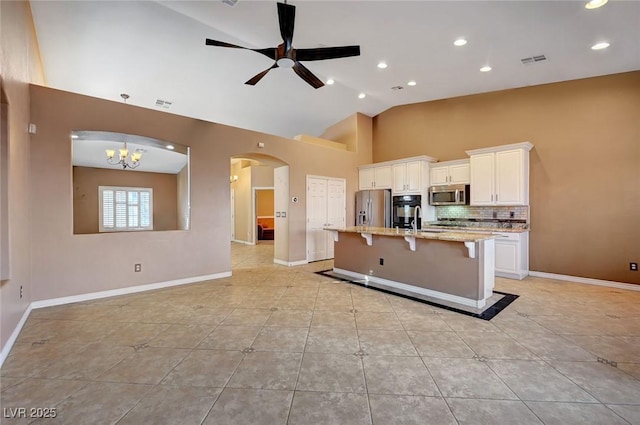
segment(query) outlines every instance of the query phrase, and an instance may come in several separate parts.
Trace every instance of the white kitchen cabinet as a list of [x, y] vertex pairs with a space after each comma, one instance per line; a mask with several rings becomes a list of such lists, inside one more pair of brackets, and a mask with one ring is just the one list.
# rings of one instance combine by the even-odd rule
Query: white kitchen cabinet
[[415, 161], [409, 161], [405, 163], [397, 163], [393, 165], [393, 195], [410, 194], [420, 194], [422, 189], [422, 175], [424, 162], [420, 160]]
[[475, 206], [492, 205], [528, 205], [529, 199], [529, 152], [533, 145], [527, 142], [490, 148], [467, 151], [470, 156], [470, 185], [471, 195], [470, 204]]
[[392, 188], [393, 177], [392, 174], [392, 165], [383, 165], [379, 166], [368, 166], [359, 168], [359, 190], [380, 189], [388, 189]]
[[493, 232], [501, 237], [495, 240], [495, 275], [502, 277], [521, 280], [529, 274], [529, 266], [528, 253], [529, 247], [528, 236], [528, 232], [515, 233], [497, 232]]
[[461, 160], [459, 161], [449, 161], [431, 165], [430, 172], [430, 185], [469, 184], [470, 178], [470, 169], [469, 160]]

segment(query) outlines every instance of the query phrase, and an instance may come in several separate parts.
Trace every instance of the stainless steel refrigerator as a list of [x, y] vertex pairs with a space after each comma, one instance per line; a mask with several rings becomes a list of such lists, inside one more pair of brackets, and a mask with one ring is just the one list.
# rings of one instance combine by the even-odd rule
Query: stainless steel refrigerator
[[362, 190], [356, 192], [356, 226], [386, 227], [391, 227], [391, 216], [392, 212], [391, 197], [391, 190], [387, 189], [379, 189], [375, 190]]

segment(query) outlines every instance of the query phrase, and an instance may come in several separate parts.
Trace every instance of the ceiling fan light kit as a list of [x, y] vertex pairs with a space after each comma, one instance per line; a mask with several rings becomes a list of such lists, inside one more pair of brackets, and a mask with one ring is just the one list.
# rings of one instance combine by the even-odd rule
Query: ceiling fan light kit
[[277, 2], [280, 31], [284, 43], [272, 48], [254, 49], [214, 40], [206, 38], [205, 44], [210, 46], [243, 49], [255, 51], [274, 60], [274, 64], [244, 83], [250, 85], [255, 85], [271, 70], [275, 68], [292, 68], [296, 74], [315, 89], [322, 87], [325, 84], [300, 62], [303, 61], [313, 61], [358, 56], [360, 55], [360, 46], [356, 45], [351, 46], [327, 47], [304, 49], [295, 49], [292, 45], [295, 17], [295, 6], [285, 3]]

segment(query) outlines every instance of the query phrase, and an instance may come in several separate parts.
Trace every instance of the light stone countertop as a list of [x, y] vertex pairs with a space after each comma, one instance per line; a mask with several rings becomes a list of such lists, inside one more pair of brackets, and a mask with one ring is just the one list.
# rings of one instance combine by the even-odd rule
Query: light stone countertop
[[[325, 227], [324, 230], [334, 231], [348, 233], [370, 234], [375, 235], [397, 237], [413, 237], [421, 239], [438, 240], [460, 242], [478, 242], [493, 239], [497, 239], [501, 237], [500, 235], [487, 234], [481, 233], [474, 233], [471, 231], [453, 231], [446, 229], [432, 227], [438, 232], [429, 232], [422, 231], [414, 232], [411, 230], [379, 227], [359, 226], [352, 226], [350, 227]], [[426, 231], [431, 229], [422, 229]]]

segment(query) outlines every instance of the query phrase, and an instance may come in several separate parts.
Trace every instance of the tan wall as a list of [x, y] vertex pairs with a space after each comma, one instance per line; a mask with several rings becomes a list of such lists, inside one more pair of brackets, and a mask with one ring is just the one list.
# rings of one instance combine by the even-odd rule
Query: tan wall
[[237, 241], [249, 242], [253, 242], [253, 226], [251, 218], [251, 189], [252, 185], [251, 176], [251, 166], [245, 167], [238, 167], [234, 175], [238, 175], [238, 180], [232, 184], [235, 190], [235, 237]]
[[189, 206], [189, 167], [185, 166], [177, 175], [177, 208], [178, 230], [188, 230], [189, 228], [190, 215]]
[[629, 272], [629, 262], [640, 262], [640, 118], [640, 71], [628, 73], [395, 107], [374, 118], [373, 157], [376, 162], [424, 154], [443, 160], [466, 158], [465, 150], [530, 140], [535, 146], [531, 153], [530, 196], [532, 229], [530, 240], [530, 270], [640, 284], [640, 272]]
[[[28, 82], [42, 78], [41, 66], [36, 48], [33, 26], [29, 10], [29, 3], [24, 1], [16, 2], [1, 1], [0, 9], [0, 82], [4, 96], [3, 101], [7, 107], [7, 129], [9, 155], [7, 159], [9, 184], [7, 198], [9, 215], [8, 219], [10, 267], [10, 279], [0, 281], [0, 348], [5, 350], [7, 342], [33, 297], [31, 266], [30, 213], [30, 150], [29, 135], [26, 130], [30, 119], [30, 98]], [[20, 286], [23, 286], [23, 297], [20, 298]]]
[[[367, 138], [371, 138], [371, 118], [361, 113], [356, 113], [333, 125], [326, 129], [324, 133], [319, 137], [321, 138], [337, 142], [345, 146], [347, 150], [355, 151], [359, 148], [358, 143], [359, 138], [363, 137]], [[367, 146], [367, 150], [369, 150], [371, 146]], [[361, 150], [364, 147], [360, 146]]]
[[[345, 178], [347, 182], [347, 199], [352, 199], [357, 188], [357, 166], [371, 161], [371, 156], [362, 153], [338, 151], [283, 138], [137, 107], [116, 101], [108, 101], [32, 85], [31, 90], [31, 118], [38, 126], [38, 134], [32, 137], [31, 167], [38, 173], [33, 173], [31, 189], [32, 206], [31, 211], [33, 246], [32, 276], [35, 300], [46, 299], [230, 271], [230, 205], [229, 162], [231, 157], [251, 154], [272, 156], [289, 165], [289, 193], [283, 198], [289, 201], [286, 223], [281, 230], [286, 232], [286, 242], [278, 246], [278, 253], [284, 261], [294, 262], [306, 259], [306, 174]], [[143, 232], [112, 234], [72, 235], [72, 172], [69, 134], [73, 129], [88, 129], [134, 134], [172, 141], [191, 147], [191, 231]], [[105, 260], [124, 265], [107, 274], [101, 272]], [[143, 263], [143, 273], [133, 273], [133, 263]], [[347, 203], [348, 220], [353, 220], [353, 204]], [[294, 204], [290, 202], [291, 196], [298, 196], [299, 202]], [[359, 141], [362, 145], [370, 145], [370, 139]], [[263, 149], [257, 147], [258, 141], [266, 143]], [[360, 152], [368, 151], [359, 147]]]
[[275, 209], [274, 202], [274, 191], [270, 189], [265, 189], [261, 190], [256, 190], [256, 216], [274, 216]]
[[251, 168], [251, 181], [253, 187], [273, 187], [274, 183], [274, 170], [273, 166], [266, 164], [262, 164], [253, 162]]
[[153, 227], [155, 231], [172, 230], [178, 230], [178, 222], [177, 175], [173, 174], [140, 172], [73, 166], [73, 186], [74, 190], [73, 199], [74, 234], [99, 233], [99, 199], [98, 186], [134, 187], [149, 188], [153, 189]]

